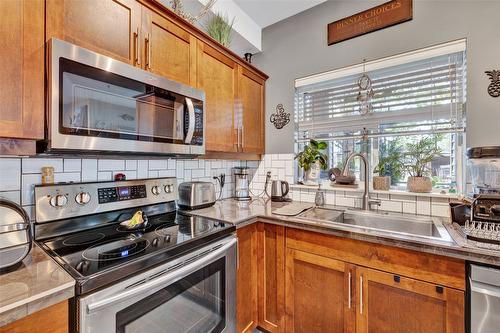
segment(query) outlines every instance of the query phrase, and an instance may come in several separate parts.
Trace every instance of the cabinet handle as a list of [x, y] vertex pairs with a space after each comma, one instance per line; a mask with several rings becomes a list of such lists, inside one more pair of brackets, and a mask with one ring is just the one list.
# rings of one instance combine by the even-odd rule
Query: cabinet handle
[[241, 147], [243, 151], [244, 143], [244, 127], [242, 124], [241, 129]]
[[146, 69], [151, 69], [151, 60], [152, 62], [151, 55], [152, 55], [151, 50], [151, 43], [150, 34], [148, 34], [145, 40], [146, 48], [146, 62], [145, 60]]
[[360, 295], [360, 314], [363, 314], [363, 277], [364, 276], [360, 275], [360, 285], [359, 289]]
[[352, 301], [351, 299], [352, 281], [352, 275], [350, 270], [348, 273], [348, 308], [351, 309], [351, 305]]
[[139, 47], [139, 28], [137, 28], [136, 32], [133, 33], [134, 47], [134, 63], [136, 66], [140, 66], [140, 62]]

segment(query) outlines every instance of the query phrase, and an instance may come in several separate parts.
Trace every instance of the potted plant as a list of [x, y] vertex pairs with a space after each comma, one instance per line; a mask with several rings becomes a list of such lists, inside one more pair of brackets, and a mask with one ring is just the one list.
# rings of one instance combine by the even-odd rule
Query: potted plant
[[215, 13], [208, 23], [206, 30], [209, 35], [225, 47], [229, 47], [231, 42], [231, 35], [232, 29], [235, 19], [234, 18], [230, 21], [227, 15], [223, 15], [219, 13]]
[[318, 178], [320, 169], [325, 170], [328, 168], [327, 161], [327, 155], [323, 151], [327, 148], [327, 144], [324, 142], [319, 142], [315, 140], [310, 139], [309, 145], [305, 146], [303, 151], [299, 153], [294, 157], [297, 159], [299, 167], [303, 169], [305, 174], [304, 177], [304, 183], [307, 185], [314, 185], [318, 183]]
[[373, 177], [373, 189], [376, 190], [389, 191], [391, 184], [395, 184], [402, 178], [404, 170], [402, 158], [402, 149], [399, 138], [391, 141], [381, 143], [379, 149], [380, 158], [378, 163], [374, 170], [377, 175]]
[[441, 139], [442, 135], [436, 135], [431, 137], [424, 137], [416, 143], [408, 143], [406, 153], [404, 154], [405, 158], [405, 168], [409, 176], [407, 180], [407, 187], [410, 192], [427, 193], [432, 191], [432, 181], [430, 177], [430, 169], [429, 164], [435, 157], [439, 156], [443, 153], [437, 144]]

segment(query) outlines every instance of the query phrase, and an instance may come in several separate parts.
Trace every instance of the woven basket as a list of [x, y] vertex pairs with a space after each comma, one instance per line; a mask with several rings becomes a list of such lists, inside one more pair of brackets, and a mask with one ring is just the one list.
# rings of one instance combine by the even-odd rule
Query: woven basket
[[390, 189], [391, 181], [391, 177], [389, 176], [374, 176], [373, 179], [373, 189], [376, 190], [387, 191]]
[[428, 193], [432, 191], [432, 182], [430, 178], [431, 177], [409, 177], [407, 181], [407, 187], [410, 192], [421, 193]]

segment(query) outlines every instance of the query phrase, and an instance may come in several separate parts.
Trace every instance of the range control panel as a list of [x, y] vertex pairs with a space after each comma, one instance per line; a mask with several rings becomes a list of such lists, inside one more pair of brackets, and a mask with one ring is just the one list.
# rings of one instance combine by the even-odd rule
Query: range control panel
[[146, 186], [144, 185], [136, 185], [132, 186], [113, 187], [105, 188], [98, 188], [98, 200], [99, 204], [127, 200], [145, 198], [147, 197]]
[[178, 199], [177, 183], [175, 178], [159, 178], [155, 179], [134, 180], [111, 182], [73, 183], [62, 183], [50, 185], [43, 185], [35, 186], [36, 223], [43, 223], [47, 222], [120, 209], [137, 207], [154, 204], [173, 201]]

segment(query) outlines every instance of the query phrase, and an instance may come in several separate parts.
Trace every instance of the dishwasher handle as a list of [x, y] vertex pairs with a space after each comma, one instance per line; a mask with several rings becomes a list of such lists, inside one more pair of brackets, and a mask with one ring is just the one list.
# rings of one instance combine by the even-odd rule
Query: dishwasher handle
[[476, 293], [485, 294], [493, 297], [500, 298], [500, 287], [489, 284], [471, 280], [470, 283], [471, 287], [471, 291]]

